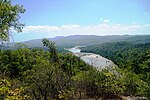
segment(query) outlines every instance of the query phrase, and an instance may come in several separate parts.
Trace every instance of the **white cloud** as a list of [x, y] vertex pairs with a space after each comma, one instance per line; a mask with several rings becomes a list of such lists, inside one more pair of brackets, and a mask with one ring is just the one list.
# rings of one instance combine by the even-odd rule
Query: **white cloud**
[[136, 35], [149, 34], [150, 36], [150, 24], [141, 25], [139, 24], [124, 25], [118, 24], [100, 23], [102, 24], [91, 26], [86, 26], [74, 25], [70, 25], [54, 26], [47, 26], [49, 25], [41, 26], [26, 26], [23, 30], [23, 32], [19, 34], [21, 38], [21, 34], [23, 36], [27, 35], [32, 38], [31, 39], [35, 38], [34, 36], [36, 35], [36, 38], [46, 38], [45, 37], [49, 38], [57, 36], [61, 36], [78, 35], [102, 35], [100, 36], [109, 35], [123, 35], [127, 34], [132, 35]]
[[56, 26], [47, 26], [49, 25], [42, 26], [38, 25], [40, 26], [28, 26], [23, 29], [23, 32], [27, 33], [28, 32], [43, 32], [54, 31], [58, 31], [60, 29]]
[[103, 22], [107, 23], [111, 21], [109, 19], [105, 19], [104, 18]]
[[78, 28], [81, 26], [79, 25], [62, 25], [61, 28], [69, 29]]
[[101, 21], [105, 23], [107, 23], [111, 21], [108, 19], [100, 18]]

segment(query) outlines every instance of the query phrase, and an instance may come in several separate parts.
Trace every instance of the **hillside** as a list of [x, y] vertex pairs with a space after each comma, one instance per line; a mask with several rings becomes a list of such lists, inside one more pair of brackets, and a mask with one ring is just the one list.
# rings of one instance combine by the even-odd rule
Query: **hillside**
[[[150, 75], [149, 60], [150, 56], [149, 47], [150, 47], [149, 43], [141, 44], [136, 44], [125, 42], [117, 42], [100, 44], [96, 47], [88, 46], [84, 48], [88, 48], [94, 52], [101, 54], [104, 56], [111, 57], [112, 61], [116, 60], [117, 64], [119, 67], [115, 66], [111, 69], [107, 68], [100, 71], [80, 60], [80, 58], [75, 56], [70, 53], [61, 53], [57, 51], [53, 42], [46, 39], [43, 40], [43, 45], [46, 46], [47, 50], [36, 48], [28, 49], [30, 48], [21, 48], [10, 50], [0, 50], [0, 75], [1, 79], [0, 82], [1, 87], [1, 91], [0, 98], [2, 100], [7, 96], [7, 98], [11, 98], [15, 96], [17, 98], [24, 98], [20, 100], [42, 100], [45, 98], [44, 100], [54, 99], [59, 100], [70, 100], [89, 99], [112, 100], [124, 100], [123, 98], [128, 95], [129, 96], [138, 96], [148, 98], [150, 94], [150, 81], [149, 77]], [[130, 67], [132, 65], [137, 66], [135, 67]], [[121, 67], [120, 64], [125, 65]], [[136, 71], [132, 70], [136, 68]], [[12, 98], [7, 100], [13, 100]], [[137, 61], [136, 63], [133, 61]]]
[[[88, 35], [75, 35], [71, 36], [61, 37], [49, 38], [50, 41], [55, 41], [56, 45], [60, 47], [66, 47], [71, 46], [82, 45], [86, 46], [95, 45], [103, 43], [111, 42], [124, 41], [128, 41], [136, 43], [145, 43], [149, 41], [150, 41], [150, 35], [140, 35], [142, 36], [134, 35], [136, 36], [132, 35], [134, 36], [128, 35], [120, 35], [104, 36]], [[41, 41], [43, 40], [41, 39], [35, 39], [37, 40], [32, 40], [23, 42], [21, 43], [26, 44], [30, 47], [41, 47], [43, 46]]]
[[129, 42], [122, 42], [104, 43], [102, 44], [89, 46], [82, 48], [82, 52], [90, 52], [102, 55], [102, 56], [107, 58], [111, 60], [122, 69], [127, 69], [125, 70], [132, 71], [134, 73], [135, 73], [140, 76], [141, 79], [145, 81], [150, 82], [150, 50], [150, 41], [146, 43], [140, 43], [136, 42], [136, 44]]

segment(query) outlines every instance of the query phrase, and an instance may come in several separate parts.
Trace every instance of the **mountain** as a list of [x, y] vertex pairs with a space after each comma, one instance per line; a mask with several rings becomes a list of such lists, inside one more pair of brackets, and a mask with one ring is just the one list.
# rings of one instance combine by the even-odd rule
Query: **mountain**
[[[104, 36], [88, 35], [73, 35], [69, 36], [58, 36], [54, 38], [47, 38], [51, 41], [54, 41], [55, 42], [57, 47], [62, 50], [64, 48], [76, 46], [85, 46], [98, 45], [103, 43], [118, 42], [124, 41], [133, 43], [138, 44], [146, 43], [150, 42], [150, 35], [114, 35]], [[37, 39], [28, 41], [21, 42], [19, 43], [24, 44], [28, 45], [29, 48], [40, 47], [38, 48], [43, 48], [42, 39]], [[10, 44], [6, 44], [5, 47], [7, 49], [14, 49], [14, 47], [16, 43], [12, 43]]]
[[[150, 35], [114, 35], [104, 36], [88, 35], [74, 35], [70, 36], [66, 36], [66, 37], [61, 36], [53, 38], [49, 38], [50, 41], [55, 41], [55, 42], [57, 46], [61, 46], [66, 47], [79, 45], [80, 46], [87, 46], [94, 45], [98, 44], [111, 42], [126, 41], [136, 43], [143, 43], [150, 42]], [[43, 39], [35, 39], [37, 40], [32, 40], [23, 42], [21, 43], [26, 44], [30, 47], [43, 47], [42, 40]]]

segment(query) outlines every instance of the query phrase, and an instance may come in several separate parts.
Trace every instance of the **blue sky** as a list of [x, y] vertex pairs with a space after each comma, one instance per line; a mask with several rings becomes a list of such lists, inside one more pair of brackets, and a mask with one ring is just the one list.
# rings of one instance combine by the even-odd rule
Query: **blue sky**
[[63, 36], [74, 35], [78, 34], [85, 35], [119, 35], [129, 34], [133, 35], [138, 34], [136, 35], [146, 34], [150, 34], [150, 0], [42, 0], [44, 1], [38, 0], [12, 0], [13, 4], [19, 4], [23, 5], [26, 10], [26, 11], [21, 17], [20, 21], [26, 24], [25, 28], [24, 26], [23, 32], [18, 34], [14, 34], [14, 40], [17, 41], [24, 41], [33, 39], [44, 38], [48, 38], [58, 36]]

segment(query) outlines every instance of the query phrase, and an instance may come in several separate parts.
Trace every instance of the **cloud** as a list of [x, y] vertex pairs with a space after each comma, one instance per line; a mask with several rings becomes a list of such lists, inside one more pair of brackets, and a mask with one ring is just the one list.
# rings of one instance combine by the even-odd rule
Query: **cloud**
[[24, 27], [23, 32], [17, 35], [24, 36], [28, 36], [29, 39], [27, 40], [38, 38], [51, 38], [57, 36], [61, 36], [78, 35], [98, 35], [102, 36], [107, 35], [123, 35], [127, 34], [132, 35], [136, 35], [149, 34], [150, 36], [150, 24], [148, 24], [143, 25], [137, 24], [125, 25], [117, 24], [102, 23], [97, 25], [91, 26], [87, 26], [73, 25], [69, 25], [53, 26], [46, 25], [40, 26], [28, 26]]
[[62, 25], [61, 28], [69, 29], [78, 28], [81, 26], [79, 25]]
[[108, 19], [105, 19], [102, 21], [106, 23], [109, 22], [111, 21]]
[[105, 23], [107, 23], [111, 21], [108, 19], [100, 18], [101, 21]]
[[60, 29], [56, 26], [47, 26], [49, 25], [42, 26], [38, 25], [40, 26], [28, 26], [23, 29], [23, 32], [27, 33], [30, 32], [42, 32], [55, 31], [59, 30]]

